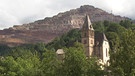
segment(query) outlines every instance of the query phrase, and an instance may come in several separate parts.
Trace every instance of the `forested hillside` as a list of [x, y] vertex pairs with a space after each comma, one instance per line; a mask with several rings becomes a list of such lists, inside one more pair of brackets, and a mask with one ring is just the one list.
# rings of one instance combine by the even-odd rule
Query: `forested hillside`
[[[101, 70], [101, 66], [96, 63], [97, 59], [98, 58], [94, 57], [86, 59], [84, 52], [84, 48], [82, 44], [80, 43], [81, 39], [81, 30], [79, 29], [74, 29], [66, 33], [61, 36], [56, 38], [51, 42], [47, 44], [41, 43], [34, 44], [30, 44], [14, 47], [10, 47], [2, 45], [0, 47], [0, 76], [101, 76], [105, 75], [120, 76], [134, 76], [135, 74], [135, 65], [134, 67], [135, 61], [135, 33], [134, 28], [135, 30], [135, 26], [131, 21], [127, 20], [123, 20], [125, 21], [120, 21], [119, 23], [115, 23], [107, 21], [93, 23], [93, 26], [95, 30], [95, 32], [101, 32], [105, 33], [109, 41], [110, 45], [110, 58], [111, 58], [109, 67], [105, 66], [107, 69], [107, 71]], [[59, 60], [57, 59], [56, 50], [61, 48], [64, 49], [65, 55], [64, 61]]]

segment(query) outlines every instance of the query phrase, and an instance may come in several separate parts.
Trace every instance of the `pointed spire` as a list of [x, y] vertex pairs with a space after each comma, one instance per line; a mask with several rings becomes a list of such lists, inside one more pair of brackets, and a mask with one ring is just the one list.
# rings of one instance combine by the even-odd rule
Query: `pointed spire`
[[85, 21], [83, 25], [83, 28], [90, 29], [90, 30], [94, 30], [92, 24], [88, 15], [86, 15]]
[[108, 41], [108, 40], [103, 32], [103, 40]]

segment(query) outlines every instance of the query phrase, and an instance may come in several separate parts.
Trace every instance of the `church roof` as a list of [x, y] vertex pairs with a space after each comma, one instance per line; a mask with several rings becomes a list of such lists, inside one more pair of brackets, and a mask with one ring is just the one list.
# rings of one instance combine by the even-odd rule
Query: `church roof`
[[103, 42], [104, 41], [108, 41], [104, 33], [95, 32], [95, 46], [102, 46]]
[[103, 35], [103, 40], [108, 41], [108, 40], [105, 35], [106, 34], [102, 33]]
[[83, 27], [83, 28], [87, 29], [94, 30], [92, 24], [88, 15], [87, 14], [84, 22]]

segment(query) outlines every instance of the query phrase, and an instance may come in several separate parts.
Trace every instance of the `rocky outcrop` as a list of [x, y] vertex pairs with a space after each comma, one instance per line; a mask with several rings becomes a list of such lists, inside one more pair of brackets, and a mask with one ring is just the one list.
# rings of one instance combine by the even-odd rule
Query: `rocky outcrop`
[[0, 44], [5, 44], [11, 46], [19, 45], [21, 44], [25, 44], [41, 42], [47, 43], [51, 41], [56, 37], [62, 35], [62, 34], [67, 32], [71, 29], [76, 28], [81, 28], [83, 24], [84, 19], [86, 14], [90, 16], [92, 22], [102, 21], [106, 20], [116, 22], [118, 22], [122, 20], [128, 19], [129, 18], [118, 16], [114, 16], [113, 14], [109, 13], [106, 12], [98, 8], [92, 7], [94, 6], [85, 5], [83, 6], [79, 7], [81, 8], [73, 9], [71, 10], [63, 13], [59, 13], [59, 14], [52, 17], [46, 17], [45, 19], [36, 21], [32, 23], [20, 25], [13, 25], [15, 26], [8, 28], [10, 29], [5, 29], [0, 31]]

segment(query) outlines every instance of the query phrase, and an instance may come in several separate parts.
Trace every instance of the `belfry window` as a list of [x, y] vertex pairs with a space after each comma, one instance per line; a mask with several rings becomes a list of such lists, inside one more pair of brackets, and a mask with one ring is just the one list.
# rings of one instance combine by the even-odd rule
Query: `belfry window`
[[84, 44], [88, 43], [87, 42], [87, 40], [84, 40]]
[[93, 44], [93, 40], [91, 40], [91, 44]]

